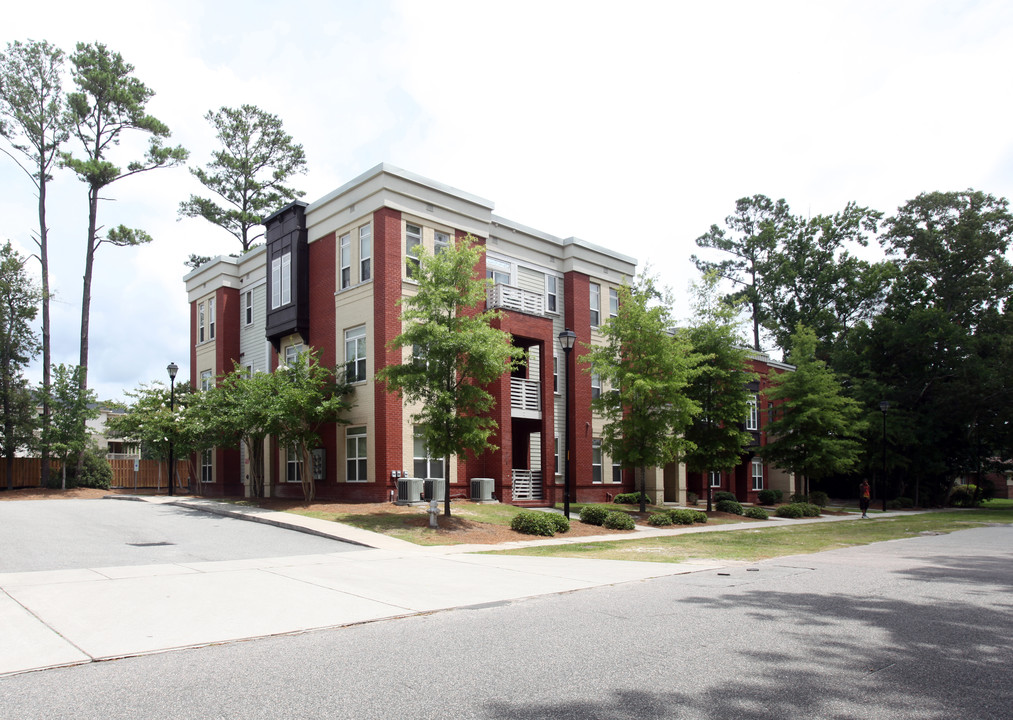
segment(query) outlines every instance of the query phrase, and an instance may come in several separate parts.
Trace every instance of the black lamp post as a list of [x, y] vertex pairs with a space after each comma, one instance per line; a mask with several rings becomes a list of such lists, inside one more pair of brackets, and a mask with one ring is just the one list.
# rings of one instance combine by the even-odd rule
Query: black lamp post
[[882, 451], [883, 455], [882, 466], [882, 510], [885, 512], [887, 508], [886, 503], [887, 455], [886, 457], [887, 449], [886, 423], [887, 414], [890, 404], [888, 401], [882, 400], [879, 405], [883, 417], [882, 434]]
[[[170, 434], [169, 443], [168, 496], [174, 495], [174, 447], [172, 437]], [[174, 363], [171, 362], [166, 368], [170, 378], [170, 417], [174, 419], [174, 381], [179, 367]], [[175, 432], [174, 429], [169, 432]]]
[[576, 340], [576, 334], [568, 328], [558, 334], [558, 341], [565, 355], [566, 379], [565, 405], [564, 468], [564, 515], [568, 520], [570, 516], [571, 483], [570, 462], [570, 382], [571, 377], [570, 356]]

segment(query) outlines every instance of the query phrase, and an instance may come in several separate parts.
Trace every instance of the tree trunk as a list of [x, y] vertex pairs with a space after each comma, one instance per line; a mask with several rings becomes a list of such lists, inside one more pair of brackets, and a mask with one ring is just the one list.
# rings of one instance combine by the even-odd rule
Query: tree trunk
[[300, 447], [302, 458], [302, 486], [304, 494], [304, 498], [307, 503], [315, 501], [315, 481], [313, 477], [312, 461], [309, 447], [306, 444], [300, 443]]
[[[91, 289], [93, 266], [96, 247], [98, 188], [89, 189], [89, 221], [85, 269], [83, 280], [81, 333], [79, 366], [80, 370], [80, 389], [82, 393], [87, 390], [90, 312]], [[79, 475], [83, 467], [84, 450], [78, 456], [77, 467]], [[169, 481], [173, 481], [171, 471]]]
[[[444, 516], [449, 518], [451, 515], [450, 492], [450, 455], [446, 455], [444, 458], [445, 493], [444, 508]], [[435, 493], [435, 481], [434, 483], [434, 495]]]
[[46, 223], [46, 193], [45, 166], [40, 168], [39, 201], [39, 214], [40, 232], [39, 243], [41, 271], [42, 309], [43, 396], [42, 419], [41, 474], [40, 483], [42, 487], [48, 487], [50, 474], [50, 465], [49, 429], [51, 422], [51, 410], [49, 402], [51, 386], [51, 357], [48, 246], [48, 231]]
[[639, 487], [640, 491], [639, 498], [639, 513], [646, 513], [646, 501], [645, 486], [646, 466], [640, 466], [640, 483]]

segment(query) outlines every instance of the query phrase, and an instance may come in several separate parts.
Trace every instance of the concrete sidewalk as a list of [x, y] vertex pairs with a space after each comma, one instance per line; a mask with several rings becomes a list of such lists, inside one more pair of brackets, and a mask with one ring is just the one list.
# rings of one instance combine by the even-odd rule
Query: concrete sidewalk
[[[0, 675], [238, 640], [341, 626], [440, 610], [491, 603], [723, 567], [735, 563], [711, 562], [673, 564], [470, 554], [476, 551], [541, 544], [595, 541], [591, 538], [537, 540], [500, 545], [424, 547], [344, 525], [295, 515], [203, 499], [146, 497], [133, 499], [176, 505], [334, 538], [372, 548], [364, 551], [276, 558], [0, 574]], [[740, 524], [667, 530], [638, 530], [637, 537], [735, 530]]]

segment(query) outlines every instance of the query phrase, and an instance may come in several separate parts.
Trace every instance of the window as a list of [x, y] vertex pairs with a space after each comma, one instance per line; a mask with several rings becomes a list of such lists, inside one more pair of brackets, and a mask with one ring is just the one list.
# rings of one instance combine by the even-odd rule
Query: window
[[758, 458], [752, 458], [752, 490], [758, 491], [763, 489], [763, 467], [762, 460]]
[[590, 306], [590, 323], [591, 327], [598, 327], [600, 324], [600, 285], [592, 282], [589, 286]]
[[613, 288], [609, 288], [609, 313], [611, 318], [618, 317], [619, 298], [617, 289]]
[[494, 284], [510, 285], [511, 277], [511, 266], [508, 262], [494, 258], [487, 257], [486, 264], [486, 277], [492, 280]]
[[592, 438], [592, 483], [602, 484], [602, 444], [600, 438]]
[[288, 366], [295, 364], [303, 350], [303, 346], [300, 342], [286, 347], [285, 352], [285, 365]]
[[558, 299], [557, 286], [558, 278], [551, 275], [546, 275], [546, 308], [548, 312], [557, 312], [557, 297]]
[[745, 430], [759, 430], [758, 411], [758, 397], [754, 395], [748, 399], [748, 414], [746, 419]]
[[340, 250], [340, 289], [348, 288], [351, 284], [351, 257], [350, 234], [341, 235], [339, 242]]
[[602, 391], [600, 374], [592, 373], [591, 376], [591, 398], [594, 399], [600, 398]]
[[559, 385], [559, 356], [554, 354], [553, 359], [553, 390], [556, 395], [560, 394]]
[[286, 458], [286, 482], [292, 483], [301, 482], [302, 467], [301, 458], [299, 453], [296, 448], [288, 448]]
[[612, 483], [618, 484], [622, 482], [622, 466], [613, 459], [612, 466]]
[[272, 309], [291, 303], [291, 252], [286, 252], [272, 260], [271, 273], [272, 299]]
[[360, 273], [360, 282], [364, 282], [370, 279], [371, 275], [371, 225], [366, 225], [359, 228], [359, 251]]
[[447, 233], [437, 231], [435, 232], [434, 247], [434, 255], [438, 255], [449, 247], [450, 243], [450, 239]]
[[200, 470], [202, 483], [209, 483], [213, 482], [213, 475], [212, 452], [210, 449], [201, 452]]
[[207, 391], [213, 386], [212, 381], [212, 370], [203, 370], [200, 374], [200, 387], [201, 391]]
[[205, 340], [205, 307], [204, 303], [198, 303], [197, 322], [198, 326], [197, 335], [197, 342], [202, 344]]
[[253, 323], [253, 291], [247, 291], [244, 295], [245, 325], [249, 325]]
[[413, 470], [415, 478], [444, 478], [443, 458], [430, 458], [422, 426], [416, 426], [414, 431], [413, 458]]
[[208, 323], [209, 331], [208, 335], [210, 341], [215, 338], [215, 298], [208, 299]]
[[352, 427], [346, 430], [346, 482], [365, 482], [367, 478], [367, 446], [366, 427]]
[[345, 331], [345, 348], [346, 382], [361, 382], [366, 380], [366, 330], [364, 326]]
[[560, 460], [560, 440], [557, 435], [554, 439], [554, 475], [561, 475]]
[[710, 487], [715, 488], [721, 486], [721, 473], [718, 471], [709, 471], [709, 483]]
[[406, 274], [408, 278], [414, 278], [420, 262], [417, 256], [421, 249], [422, 243], [422, 231], [421, 227], [410, 224], [406, 224]]

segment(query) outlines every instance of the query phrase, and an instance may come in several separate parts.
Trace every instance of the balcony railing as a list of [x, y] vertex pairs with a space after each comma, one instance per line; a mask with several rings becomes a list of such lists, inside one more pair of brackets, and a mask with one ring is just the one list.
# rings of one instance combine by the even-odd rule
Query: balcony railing
[[510, 381], [511, 399], [511, 417], [537, 419], [541, 417], [541, 396], [540, 382], [519, 378], [512, 377]]
[[540, 316], [545, 314], [544, 295], [508, 285], [496, 284], [487, 290], [487, 307], [492, 308], [501, 308], [527, 314]]
[[512, 496], [514, 501], [525, 500], [542, 500], [542, 471], [523, 469], [512, 469]]

